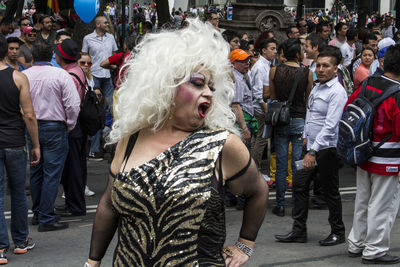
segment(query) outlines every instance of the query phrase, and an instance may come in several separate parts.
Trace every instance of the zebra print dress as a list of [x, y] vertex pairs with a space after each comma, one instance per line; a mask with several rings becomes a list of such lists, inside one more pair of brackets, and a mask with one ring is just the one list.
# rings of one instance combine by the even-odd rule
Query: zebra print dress
[[[229, 132], [221, 129], [200, 128], [181, 141], [151, 160], [126, 172], [119, 172], [114, 180], [111, 198], [113, 209], [119, 214], [118, 243], [114, 253], [114, 266], [225, 266], [222, 254], [222, 250], [225, 240], [225, 212], [223, 200], [223, 190], [222, 182], [217, 182], [215, 174], [215, 165]], [[127, 152], [129, 156], [134, 145]]]

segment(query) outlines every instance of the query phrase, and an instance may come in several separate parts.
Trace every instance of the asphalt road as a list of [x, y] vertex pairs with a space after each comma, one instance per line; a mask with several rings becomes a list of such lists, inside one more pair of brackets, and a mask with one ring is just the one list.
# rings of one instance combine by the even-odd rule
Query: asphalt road
[[[290, 202], [290, 192], [288, 192], [286, 216], [282, 218], [271, 214], [271, 208], [274, 203], [275, 192], [271, 191], [268, 211], [263, 224], [259, 232], [256, 244], [255, 253], [246, 266], [319, 266], [362, 266], [360, 258], [349, 258], [346, 253], [347, 246], [343, 244], [332, 247], [322, 247], [318, 245], [318, 240], [323, 239], [329, 235], [330, 229], [327, 219], [329, 211], [323, 210], [310, 210], [308, 220], [308, 243], [302, 244], [286, 244], [275, 242], [273, 235], [289, 232], [292, 224]], [[23, 255], [15, 255], [9, 252], [8, 257], [9, 262], [7, 266], [27, 266], [44, 267], [63, 266], [67, 267], [83, 265], [88, 256], [93, 218], [100, 197], [105, 187], [109, 165], [106, 161], [98, 162], [88, 161], [88, 184], [92, 190], [96, 192], [95, 196], [86, 198], [88, 214], [82, 217], [65, 218], [62, 220], [70, 222], [70, 228], [60, 231], [39, 233], [36, 226], [30, 225], [30, 235], [37, 244], [34, 249]], [[352, 223], [355, 193], [355, 173], [353, 169], [344, 167], [340, 172], [340, 184], [343, 207], [343, 218], [346, 228], [346, 235], [350, 232]], [[242, 212], [229, 207], [226, 212], [227, 230], [227, 243], [233, 243], [236, 239], [240, 229]], [[391, 254], [400, 256], [400, 235], [399, 220], [397, 220], [393, 228], [392, 235]], [[115, 237], [102, 261], [102, 266], [111, 266], [113, 251], [116, 245]], [[10, 221], [10, 198], [6, 195], [5, 204], [5, 212], [8, 224]], [[62, 190], [60, 189], [56, 204], [64, 204], [61, 196]]]

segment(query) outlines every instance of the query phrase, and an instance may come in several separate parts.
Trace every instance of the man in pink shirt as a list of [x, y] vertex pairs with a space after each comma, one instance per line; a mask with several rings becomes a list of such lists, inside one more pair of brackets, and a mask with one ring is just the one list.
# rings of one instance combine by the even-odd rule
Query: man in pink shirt
[[[74, 129], [68, 133], [68, 139], [69, 149], [62, 176], [62, 180], [65, 196], [65, 206], [56, 207], [56, 214], [62, 217], [71, 216], [81, 216], [86, 215], [85, 190], [87, 176], [86, 153], [86, 141], [87, 137], [82, 129], [78, 120]], [[57, 45], [55, 49], [55, 57], [58, 64], [71, 75], [80, 98], [81, 107], [84, 100], [87, 84], [84, 72], [77, 64], [77, 58], [79, 54], [79, 48], [77, 44], [74, 40], [67, 38]]]
[[[38, 232], [59, 230], [67, 228], [69, 224], [58, 222], [54, 213], [54, 203], [58, 193], [58, 187], [60, 182], [65, 160], [68, 152], [68, 147], [67, 132], [74, 129], [79, 114], [81, 101], [75, 85], [69, 73], [63, 69], [52, 66], [50, 62], [52, 55], [52, 50], [51, 45], [41, 42], [34, 45], [32, 53], [34, 62], [33, 66], [23, 72], [29, 80], [31, 96], [34, 109], [38, 122], [40, 148], [42, 157], [38, 165], [30, 167], [30, 186], [32, 201], [32, 210], [34, 214], [32, 221], [33, 225], [39, 224]], [[31, 150], [32, 146], [31, 141], [28, 137], [28, 145]]]

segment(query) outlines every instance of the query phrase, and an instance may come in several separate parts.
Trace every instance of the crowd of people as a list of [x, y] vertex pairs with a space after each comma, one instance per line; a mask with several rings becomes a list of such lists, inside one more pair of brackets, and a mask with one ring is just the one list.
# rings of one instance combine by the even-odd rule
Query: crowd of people
[[[255, 36], [218, 27], [221, 14], [207, 7], [203, 22], [177, 9], [171, 15], [171, 29], [157, 32], [155, 6], [135, 7], [135, 21], [126, 25], [127, 33], [123, 34], [115, 3], [110, 1], [103, 16], [95, 17], [95, 29], [84, 37], [81, 44], [73, 41], [70, 29], [64, 28], [50, 16], [28, 11], [15, 28], [12, 21], [2, 20], [0, 26], [0, 130], [0, 264], [7, 264], [6, 252], [11, 248], [4, 213], [5, 170], [12, 201], [11, 234], [16, 254], [25, 254], [36, 245], [29, 235], [27, 201], [25, 191], [27, 147], [30, 165], [29, 178], [33, 217], [30, 223], [38, 226], [39, 233], [67, 229], [68, 223], [58, 221], [60, 217], [86, 216], [85, 197], [94, 195], [87, 184], [87, 160], [103, 161], [106, 143], [111, 163], [109, 181], [99, 204], [94, 222], [88, 266], [98, 266], [116, 230], [120, 233], [114, 259], [115, 266], [140, 265], [192, 265], [241, 266], [252, 256], [255, 240], [266, 211], [268, 188], [277, 190], [273, 214], [282, 217], [286, 215], [285, 191], [292, 190], [292, 232], [274, 236], [278, 242], [307, 242], [307, 222], [310, 188], [313, 183], [313, 207], [329, 210], [330, 234], [319, 242], [321, 246], [332, 246], [346, 242], [339, 185], [339, 169], [343, 164], [338, 155], [339, 122], [345, 109], [360, 97], [377, 98], [389, 88], [400, 85], [400, 57], [399, 32], [394, 25], [391, 13], [377, 18], [359, 31], [348, 17], [332, 26], [330, 21], [299, 17], [286, 31], [287, 39], [278, 43], [272, 30]], [[357, 189], [353, 226], [347, 239], [349, 257], [362, 257], [362, 263], [394, 264], [400, 262], [399, 257], [389, 255], [390, 234], [400, 203], [400, 93], [393, 93], [376, 108], [371, 137], [376, 149], [372, 157], [357, 166]], [[243, 223], [236, 244], [224, 247], [225, 229], [224, 209], [231, 206], [244, 211]], [[65, 205], [54, 206], [60, 184], [63, 188]], [[321, 18], [330, 15], [321, 11]]]

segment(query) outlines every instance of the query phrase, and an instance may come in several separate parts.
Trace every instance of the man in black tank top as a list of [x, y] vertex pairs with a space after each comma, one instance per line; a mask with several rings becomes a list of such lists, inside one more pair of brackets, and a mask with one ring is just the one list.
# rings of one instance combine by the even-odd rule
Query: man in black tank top
[[[37, 122], [31, 99], [28, 80], [25, 75], [5, 65], [5, 58], [8, 48], [7, 40], [2, 36], [0, 36], [0, 80], [2, 81], [0, 85], [0, 192], [4, 192], [4, 187], [5, 170], [6, 170], [10, 187], [10, 191], [13, 202], [11, 209], [12, 218], [11, 223], [11, 234], [15, 244], [14, 253], [21, 254], [25, 253], [35, 245], [29, 237], [28, 218], [28, 210], [25, 192], [26, 170], [26, 164], [27, 158], [25, 146], [25, 125], [32, 140], [33, 147], [30, 158], [31, 165], [36, 165], [40, 160], [40, 150], [38, 136], [38, 129]], [[0, 206], [0, 236], [0, 264], [7, 264], [7, 259], [5, 253], [10, 247], [7, 231], [7, 225], [4, 216], [4, 207]], [[4, 203], [4, 194], [0, 193], [0, 203]]]

